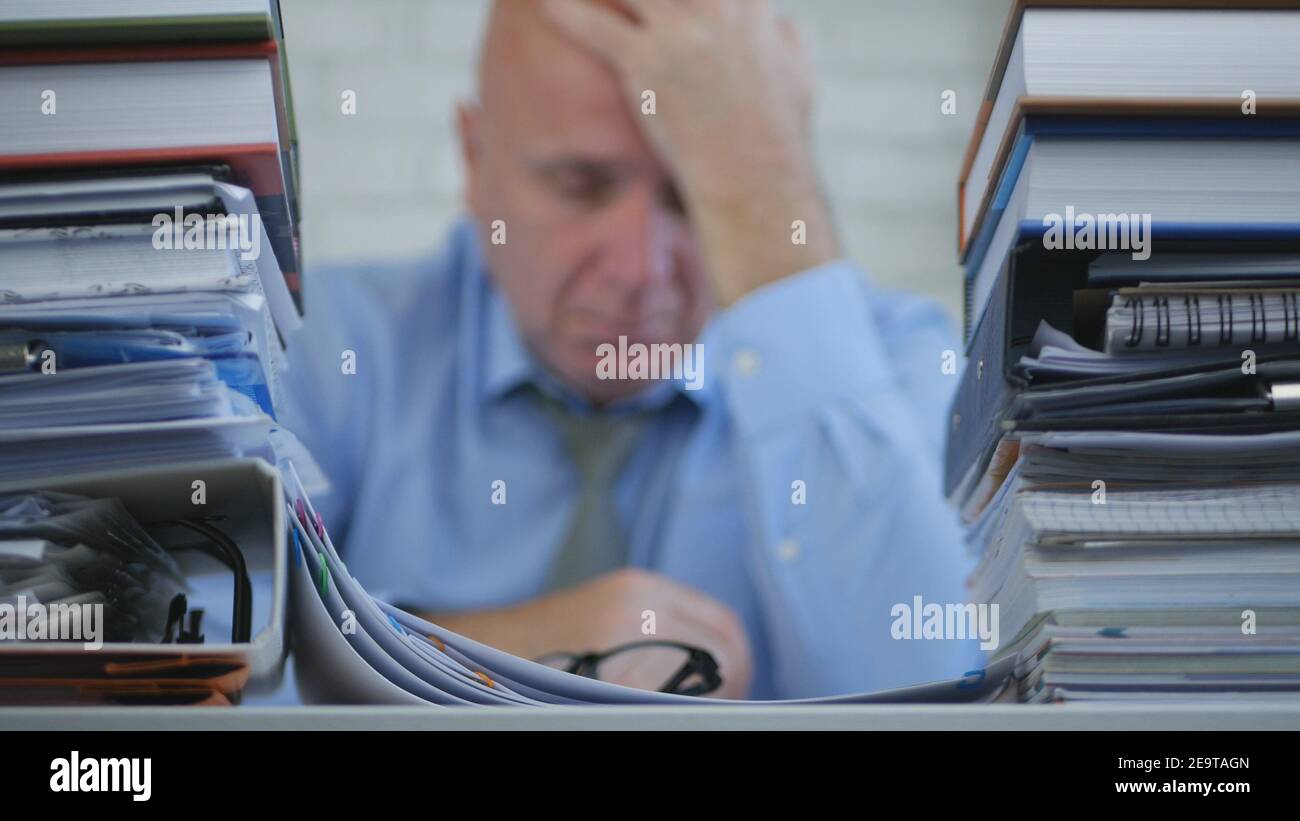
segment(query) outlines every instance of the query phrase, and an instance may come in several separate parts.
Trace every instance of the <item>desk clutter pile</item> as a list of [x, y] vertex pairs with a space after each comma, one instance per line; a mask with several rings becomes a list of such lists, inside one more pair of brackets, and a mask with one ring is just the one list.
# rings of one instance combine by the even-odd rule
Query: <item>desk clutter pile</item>
[[284, 651], [284, 593], [253, 608], [249, 574], [283, 564], [283, 505], [274, 466], [289, 436], [275, 427], [287, 339], [300, 326], [296, 150], [278, 2], [235, 0], [221, 3], [153, 4], [4, 2], [0, 9], [0, 466], [0, 703], [229, 704], [250, 680], [278, 676]]
[[961, 257], [966, 271], [966, 368], [953, 405], [945, 486], [968, 526], [968, 545], [979, 561], [971, 580], [972, 599], [998, 605], [1004, 642], [993, 658], [1014, 659], [1021, 701], [1295, 700], [1300, 697], [1300, 62], [1300, 2], [1188, 2], [1072, 3], [1017, 1], [963, 170], [959, 208]]
[[[277, 0], [66, 0], [60, 3], [0, 1], [0, 547], [0, 705], [97, 704], [229, 705], [280, 682], [291, 645], [300, 697], [315, 702], [444, 705], [652, 704], [733, 703], [695, 697], [718, 685], [717, 667], [695, 648], [650, 647], [670, 662], [667, 693], [633, 689], [503, 653], [440, 628], [371, 597], [348, 572], [307, 495], [322, 487], [309, 454], [276, 420], [283, 411], [287, 351], [301, 342], [296, 149], [282, 24]], [[820, 700], [825, 703], [984, 700], [1003, 692], [1010, 664], [945, 682]]]

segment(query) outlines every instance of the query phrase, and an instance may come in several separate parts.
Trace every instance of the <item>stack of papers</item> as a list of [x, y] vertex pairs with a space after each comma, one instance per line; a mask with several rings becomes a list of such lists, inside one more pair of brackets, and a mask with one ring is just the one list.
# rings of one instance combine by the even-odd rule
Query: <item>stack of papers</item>
[[[967, 267], [968, 370], [954, 405], [946, 484], [968, 527], [967, 542], [979, 562], [970, 580], [973, 600], [996, 606], [1003, 643], [991, 657], [1014, 662], [1021, 701], [1300, 700], [1300, 221], [1300, 87], [1295, 86], [1300, 4], [1287, 2], [1272, 11], [1215, 4], [1085, 2], [1068, 9], [1048, 0], [1017, 0], [987, 98], [992, 114], [975, 132], [962, 181], [962, 255]], [[1250, 83], [1223, 82], [1239, 70], [1252, 76]]]
[[[7, 273], [0, 312], [0, 434], [7, 456], [0, 465], [0, 481], [28, 479], [101, 464], [117, 467], [265, 453], [267, 433], [281, 398], [280, 377], [286, 360], [282, 340], [300, 322], [273, 254], [246, 253], [238, 248], [156, 248], [151, 225], [126, 223], [103, 226], [51, 225], [47, 227], [0, 230], [0, 265]], [[233, 213], [256, 220], [258, 211], [249, 191], [205, 177], [207, 194]], [[81, 187], [64, 183], [61, 195], [44, 198], [44, 221], [71, 220], [80, 203]], [[163, 177], [150, 187], [156, 202], [185, 197], [195, 180]], [[176, 190], [159, 183], [168, 179], [176, 180]], [[103, 190], [103, 179], [89, 184]]]
[[[219, 606], [243, 611], [246, 570], [275, 552], [266, 531], [282, 535], [278, 503], [258, 506], [277, 456], [296, 449], [292, 435], [276, 426], [287, 341], [300, 326], [295, 151], [277, 0], [189, 0], [180, 9], [140, 3], [0, 3], [0, 40], [6, 47], [0, 78], [0, 318], [0, 576], [0, 603], [10, 612], [56, 613], [66, 607], [88, 616], [105, 603], [116, 622], [137, 618], [147, 629], [109, 632], [110, 653], [28, 629], [4, 634], [0, 699], [18, 702], [231, 703], [251, 677], [274, 678], [282, 663], [283, 603], [267, 618], [262, 636], [202, 644], [201, 616], [213, 607], [189, 583], [212, 573], [222, 582]], [[134, 532], [134, 543], [177, 554], [170, 576], [141, 574], [135, 557], [109, 555]], [[108, 508], [116, 513], [80, 530], [51, 529], [32, 512], [57, 497], [60, 516]], [[236, 480], [220, 464], [249, 456]], [[79, 500], [49, 495], [61, 486]]]
[[1257, 435], [1187, 435], [1104, 432], [1043, 433], [1021, 437], [1019, 456], [1003, 485], [971, 527], [969, 540], [981, 561], [971, 580], [976, 599], [998, 603], [1003, 634], [1015, 637], [996, 655], [1017, 660], [1021, 697], [1027, 700], [1192, 697], [1231, 699], [1300, 695], [1300, 431]]
[[[725, 700], [642, 690], [572, 674], [489, 647], [431, 623], [370, 596], [348, 572], [290, 464], [282, 463], [288, 501], [285, 514], [292, 523], [289, 571], [295, 635], [295, 668], [299, 692], [306, 702], [379, 704], [536, 706], [598, 704], [751, 705], [762, 702]], [[972, 671], [961, 679], [868, 693], [777, 702], [783, 704], [932, 703], [992, 701], [1002, 695], [1009, 681], [1014, 660], [1005, 659], [983, 670]]]

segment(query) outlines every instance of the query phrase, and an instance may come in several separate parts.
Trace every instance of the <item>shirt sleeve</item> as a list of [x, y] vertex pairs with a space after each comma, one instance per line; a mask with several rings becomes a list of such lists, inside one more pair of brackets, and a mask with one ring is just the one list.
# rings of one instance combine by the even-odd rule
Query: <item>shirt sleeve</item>
[[368, 400], [374, 393], [378, 370], [384, 363], [374, 357], [379, 345], [373, 336], [388, 324], [379, 320], [373, 301], [348, 272], [326, 269], [313, 272], [307, 293], [303, 328], [288, 341], [289, 368], [285, 378], [286, 407], [279, 415], [280, 421], [301, 440], [322, 468], [331, 486], [329, 494], [312, 500], [337, 545], [343, 545], [363, 472], [373, 404]]
[[919, 298], [891, 294], [871, 285], [862, 270], [838, 261], [788, 278], [752, 293], [717, 318], [704, 338], [706, 361], [719, 381], [748, 488], [746, 512], [754, 538], [747, 555], [774, 660], [774, 686], [783, 697], [862, 691], [961, 676], [982, 661], [976, 641], [895, 638], [898, 606], [961, 605], [967, 601], [963, 582], [970, 569], [956, 517], [942, 496], [940, 470], [944, 417], [957, 376], [943, 373], [944, 352], [957, 347], [941, 309]]

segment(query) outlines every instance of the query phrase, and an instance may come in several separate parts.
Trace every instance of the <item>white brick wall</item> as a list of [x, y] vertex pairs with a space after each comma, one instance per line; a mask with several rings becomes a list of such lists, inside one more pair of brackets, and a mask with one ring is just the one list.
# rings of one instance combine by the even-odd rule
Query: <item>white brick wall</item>
[[[816, 128], [819, 157], [848, 253], [880, 282], [915, 289], [941, 299], [957, 317], [960, 306], [960, 275], [955, 258], [955, 181], [1010, 0], [775, 0], [800, 27], [819, 76]], [[409, 253], [432, 247], [459, 206], [461, 177], [452, 117], [454, 101], [472, 89], [472, 64], [488, 0], [281, 0], [301, 149], [303, 236], [308, 278], [312, 262], [335, 258]], [[349, 88], [358, 94], [357, 116], [340, 116], [341, 92]], [[940, 96], [946, 88], [957, 92], [957, 116], [940, 114]]]

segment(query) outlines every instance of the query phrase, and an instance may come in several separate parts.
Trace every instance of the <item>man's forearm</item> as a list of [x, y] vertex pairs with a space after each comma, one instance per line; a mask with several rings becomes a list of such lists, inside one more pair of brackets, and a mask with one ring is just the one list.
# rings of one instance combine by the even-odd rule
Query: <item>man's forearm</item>
[[459, 612], [421, 613], [421, 617], [446, 629], [522, 658], [535, 659], [546, 654], [564, 649], [558, 645], [558, 638], [551, 634], [548, 618], [532, 612], [540, 604], [540, 600], [525, 604], [501, 608]]

